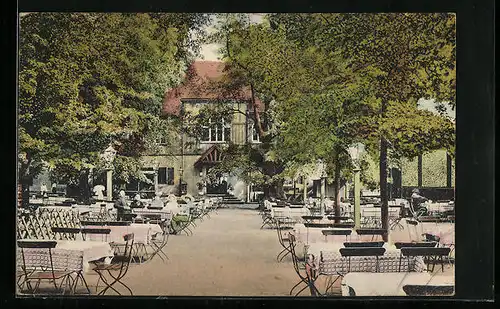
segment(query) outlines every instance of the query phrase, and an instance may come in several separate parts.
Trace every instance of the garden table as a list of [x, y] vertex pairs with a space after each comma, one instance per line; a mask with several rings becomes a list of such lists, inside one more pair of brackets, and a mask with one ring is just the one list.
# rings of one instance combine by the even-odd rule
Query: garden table
[[[52, 251], [54, 269], [61, 270], [67, 270], [88, 272], [90, 268], [89, 262], [104, 259], [104, 262], [109, 264], [114, 256], [114, 252], [109, 243], [96, 241], [70, 240], [57, 240], [57, 245]], [[49, 259], [40, 258], [40, 256], [35, 253], [39, 253], [41, 249], [34, 248], [24, 249], [25, 257], [34, 256], [39, 256], [30, 260], [31, 266], [48, 267], [47, 263], [50, 263]], [[22, 259], [21, 249], [18, 249], [17, 260], [22, 264], [22, 262], [18, 259]], [[50, 242], [54, 240], [46, 240]], [[35, 240], [38, 241], [45, 241], [43, 240]]]
[[133, 223], [128, 226], [109, 226], [105, 225], [99, 226], [93, 226], [89, 225], [85, 226], [82, 226], [82, 228], [101, 228], [110, 229], [111, 231], [109, 235], [97, 234], [90, 234], [86, 236], [87, 240], [94, 241], [94, 240], [101, 241], [105, 240], [119, 244], [124, 243], [123, 236], [127, 234], [134, 234], [134, 243], [141, 244], [149, 244], [151, 239], [152, 235], [159, 233], [163, 233], [161, 226], [157, 224], [148, 224], [150, 223], [140, 224]]

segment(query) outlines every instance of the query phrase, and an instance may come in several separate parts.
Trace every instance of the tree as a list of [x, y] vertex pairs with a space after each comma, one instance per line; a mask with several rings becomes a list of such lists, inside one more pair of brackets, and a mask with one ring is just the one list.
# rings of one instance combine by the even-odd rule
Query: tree
[[[164, 90], [178, 83], [184, 62], [189, 60], [191, 46], [186, 45], [191, 27], [197, 29], [206, 21], [205, 15], [183, 14], [177, 19], [170, 14], [38, 13], [31, 13], [21, 18], [20, 37], [19, 109], [21, 168], [21, 182], [26, 186], [33, 177], [39, 173], [43, 162], [49, 165], [55, 177], [60, 177], [71, 183], [79, 183], [85, 198], [89, 196], [88, 179], [91, 169], [98, 173], [103, 164], [98, 154], [112, 142], [118, 150], [116, 164], [121, 166], [117, 178], [126, 181], [131, 173], [138, 177], [139, 156], [153, 144], [151, 140], [160, 132], [165, 132], [169, 125], [168, 120], [159, 119]], [[132, 169], [126, 167], [136, 166]]]
[[[295, 27], [290, 33], [294, 32], [297, 39], [317, 44], [341, 53], [358, 75], [365, 76], [374, 87], [373, 97], [372, 114], [359, 129], [365, 132], [365, 142], [373, 149], [378, 148], [380, 163], [380, 184], [382, 204], [382, 227], [388, 229], [387, 159], [388, 149], [392, 148], [395, 152], [418, 151], [446, 146], [450, 146], [453, 135], [450, 124], [440, 118], [432, 117], [416, 109], [416, 101], [420, 98], [431, 98], [454, 107], [455, 100], [455, 14], [408, 14], [316, 14], [308, 15], [300, 14], [291, 19]], [[401, 126], [402, 120], [415, 119], [412, 126]], [[276, 23], [288, 17], [275, 16]], [[374, 137], [379, 139], [378, 147], [374, 147]], [[417, 135], [420, 140], [417, 144], [413, 140]], [[447, 137], [441, 143], [442, 133]], [[427, 130], [430, 122], [433, 130]], [[419, 148], [423, 145], [427, 145], [427, 149]]]

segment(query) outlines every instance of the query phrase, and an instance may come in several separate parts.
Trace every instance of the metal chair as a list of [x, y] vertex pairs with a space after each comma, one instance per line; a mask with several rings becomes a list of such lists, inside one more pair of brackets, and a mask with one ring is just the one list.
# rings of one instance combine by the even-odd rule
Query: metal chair
[[305, 286], [295, 294], [295, 297], [299, 295], [304, 290], [309, 287], [312, 295], [316, 295], [320, 293], [314, 285], [314, 280], [315, 274], [311, 272], [311, 264], [308, 268], [308, 262], [306, 257], [302, 260], [298, 257], [295, 250], [296, 246], [296, 240], [294, 235], [291, 233], [289, 238], [290, 244], [290, 253], [295, 272], [296, 272], [300, 279], [300, 281], [291, 288], [289, 294], [292, 295], [294, 290], [302, 284], [305, 284]]
[[[118, 263], [105, 264], [105, 263], [99, 261], [91, 262], [96, 266], [92, 269], [100, 276], [96, 285], [96, 293], [98, 288], [100, 279], [105, 283], [106, 287], [99, 292], [98, 295], [103, 295], [110, 289], [114, 290], [119, 296], [121, 293], [113, 287], [117, 283], [121, 285], [126, 288], [131, 295], [133, 295], [132, 291], [123, 281], [123, 279], [127, 273], [132, 259], [132, 255], [134, 240], [134, 234], [126, 234], [123, 238], [125, 242], [125, 250], [122, 256], [115, 255], [114, 262], [119, 256], [120, 258]], [[105, 271], [109, 277], [107, 281]]]
[[410, 257], [416, 257], [420, 256], [428, 259], [426, 265], [427, 263], [427, 270], [429, 271], [429, 265], [432, 261], [432, 268], [430, 271], [433, 272], [436, 262], [440, 262], [442, 268], [442, 272], [444, 272], [444, 262], [443, 257], [447, 257], [450, 252], [450, 247], [402, 247], [401, 252], [402, 256], [407, 258], [408, 262], [408, 270], [410, 263]]
[[345, 229], [341, 230], [336, 229], [332, 229], [330, 230], [322, 230], [322, 233], [325, 237], [325, 241], [327, 240], [327, 236], [334, 235], [343, 235], [346, 237], [346, 241], [348, 240], [348, 236], [350, 236], [352, 232], [352, 230]]
[[388, 232], [384, 229], [372, 228], [365, 228], [361, 229], [356, 229], [356, 233], [359, 235], [371, 235], [372, 237], [371, 242], [375, 237], [376, 236], [381, 236], [381, 237]]
[[382, 241], [379, 242], [344, 242], [344, 247], [349, 248], [358, 248], [375, 247], [379, 247], [377, 248], [384, 247], [382, 246], [386, 243]]
[[291, 253], [290, 248], [289, 235], [284, 236], [282, 232], [287, 231], [288, 231], [294, 228], [290, 226], [288, 226], [286, 221], [278, 220], [276, 220], [276, 227], [278, 238], [278, 240], [280, 244], [283, 248], [281, 252], [277, 255], [277, 261], [280, 262], [288, 255]]
[[79, 228], [59, 227], [52, 227], [51, 229], [54, 234], [55, 234], [55, 238], [59, 237], [59, 240], [75, 240], [77, 235], [81, 234], [81, 229]]
[[[71, 274], [75, 271], [61, 270], [56, 270], [54, 267], [52, 249], [56, 248], [57, 242], [55, 241], [18, 241], [17, 244], [21, 252], [22, 262], [21, 268], [23, 273], [22, 277], [27, 287], [30, 294], [36, 294], [40, 284], [43, 281], [47, 281], [51, 282], [56, 290], [60, 290], [65, 282], [62, 292], [64, 295], [69, 284], [71, 292], [72, 282]], [[37, 281], [34, 289], [31, 284], [32, 281]], [[62, 280], [58, 287], [56, 280]]]
[[168, 230], [165, 230], [159, 238], [157, 234], [156, 237], [152, 238], [150, 242], [150, 247], [153, 248], [153, 252], [147, 256], [147, 260], [150, 261], [156, 256], [160, 257], [160, 259], [164, 262], [169, 259], [167, 255], [164, 251], [164, 250], [168, 243], [169, 237], [169, 235]]
[[[90, 240], [91, 240], [89, 236], [88, 235], [101, 235], [101, 241], [106, 242], [110, 241], [109, 240], [109, 235], [111, 231], [111, 229], [107, 228], [81, 228], [82, 239], [85, 241]], [[96, 237], [99, 238], [98, 236]]]
[[384, 255], [386, 249], [382, 247], [347, 247], [345, 248], [340, 248], [339, 251], [342, 257], [347, 257], [348, 259], [348, 272], [350, 272], [351, 261], [351, 257], [356, 256], [374, 256], [376, 257], [376, 261], [375, 270], [377, 273], [379, 270], [379, 257]]
[[438, 286], [428, 285], [404, 285], [402, 288], [406, 295], [411, 296], [453, 296], [455, 289], [453, 285], [442, 285]]
[[[429, 248], [436, 247], [437, 243], [438, 242], [433, 241], [429, 241], [427, 242], [397, 242], [394, 244], [396, 248], [396, 249], [407, 248], [416, 248], [414, 247]], [[401, 264], [403, 256], [403, 255], [402, 251], [400, 254], [399, 265], [399, 271], [401, 271]]]

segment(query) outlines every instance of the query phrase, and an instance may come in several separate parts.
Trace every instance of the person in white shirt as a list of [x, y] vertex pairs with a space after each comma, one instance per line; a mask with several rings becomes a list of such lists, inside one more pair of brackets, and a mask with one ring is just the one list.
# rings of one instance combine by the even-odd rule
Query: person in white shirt
[[96, 185], [95, 187], [94, 185], [93, 191], [95, 195], [97, 200], [104, 200], [104, 197], [103, 192], [105, 191], [105, 187], [102, 185]]
[[157, 192], [154, 199], [153, 200], [151, 204], [151, 208], [163, 209], [164, 205], [164, 204], [160, 197], [161, 195], [161, 193]]
[[47, 197], [47, 187], [45, 183], [43, 182], [41, 185], [40, 189], [41, 193], [41, 194], [43, 197]]

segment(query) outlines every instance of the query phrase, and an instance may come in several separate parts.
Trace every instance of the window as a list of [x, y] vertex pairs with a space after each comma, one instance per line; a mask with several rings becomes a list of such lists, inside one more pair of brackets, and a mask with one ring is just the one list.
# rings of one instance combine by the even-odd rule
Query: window
[[255, 143], [259, 143], [260, 141], [260, 137], [258, 133], [257, 128], [253, 122], [252, 121], [250, 131], [252, 135], [252, 137], [251, 141]]
[[162, 167], [158, 169], [158, 184], [162, 184], [173, 185], [174, 183], [174, 168], [170, 168]]
[[203, 127], [202, 134], [202, 141], [207, 142], [219, 142], [230, 141], [230, 136], [231, 132], [230, 127], [230, 123], [229, 123], [223, 119], [216, 121], [209, 119], [208, 126]]
[[161, 137], [157, 139], [156, 142], [157, 144], [162, 145], [166, 145], [167, 143], [167, 138], [165, 137]]

